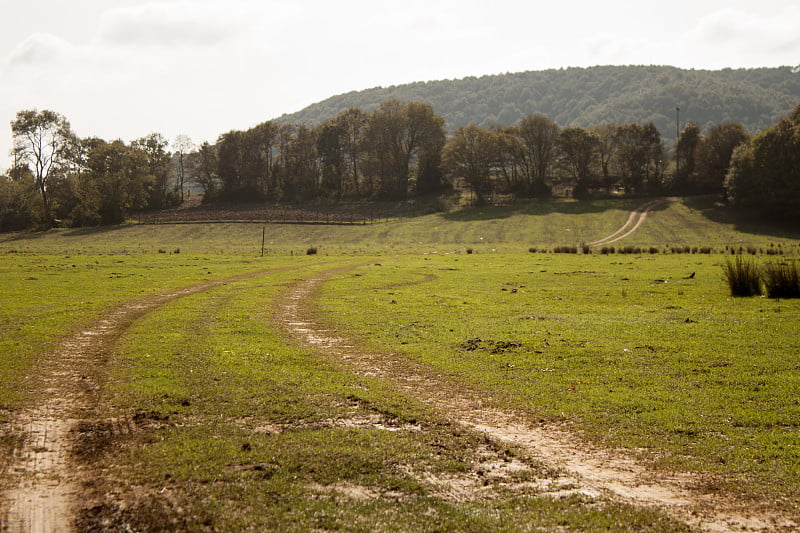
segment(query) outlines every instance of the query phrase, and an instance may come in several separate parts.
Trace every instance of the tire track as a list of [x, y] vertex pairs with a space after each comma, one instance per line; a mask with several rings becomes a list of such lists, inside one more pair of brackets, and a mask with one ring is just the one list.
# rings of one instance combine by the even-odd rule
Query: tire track
[[354, 266], [331, 270], [299, 282], [289, 288], [276, 312], [276, 320], [284, 330], [301, 343], [320, 351], [322, 356], [345, 365], [348, 371], [387, 381], [464, 426], [496, 440], [515, 445], [536, 460], [566, 472], [567, 480], [577, 488], [574, 492], [595, 497], [605, 497], [625, 503], [658, 508], [673, 518], [702, 531], [717, 533], [738, 532], [794, 531], [799, 525], [784, 516], [764, 514], [711, 494], [701, 495], [690, 489], [700, 480], [694, 474], [650, 470], [622, 450], [601, 449], [582, 444], [568, 428], [532, 421], [521, 413], [497, 409], [487, 393], [452, 383], [445, 378], [391, 353], [370, 352], [360, 348], [334, 330], [325, 327], [312, 306], [321, 284]]
[[646, 220], [650, 211], [655, 208], [660, 206], [667, 202], [673, 200], [662, 199], [658, 199], [645, 203], [638, 207], [630, 213], [628, 218], [624, 224], [615, 232], [601, 239], [588, 243], [587, 246], [598, 246], [611, 244], [624, 239], [636, 232]]
[[16, 414], [10, 424], [10, 434], [17, 437], [18, 444], [2, 472], [3, 491], [0, 495], [0, 532], [59, 533], [73, 531], [75, 511], [81, 500], [81, 482], [88, 474], [79, 470], [72, 456], [77, 442], [76, 429], [80, 422], [92, 418], [91, 393], [100, 386], [91, 369], [102, 368], [106, 364], [113, 345], [135, 320], [174, 300], [238, 281], [310, 266], [304, 265], [253, 272], [207, 282], [148, 297], [113, 308], [93, 324], [66, 337], [39, 365], [37, 374], [28, 380], [37, 404]]

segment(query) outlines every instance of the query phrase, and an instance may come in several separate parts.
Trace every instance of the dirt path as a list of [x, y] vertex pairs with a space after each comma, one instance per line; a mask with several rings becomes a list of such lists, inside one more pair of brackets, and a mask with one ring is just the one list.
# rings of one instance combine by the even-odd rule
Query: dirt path
[[614, 243], [626, 238], [636, 232], [646, 220], [650, 211], [655, 208], [671, 200], [663, 199], [658, 199], [646, 203], [638, 207], [630, 213], [628, 218], [624, 224], [615, 232], [601, 239], [588, 243], [587, 246], [600, 246]]
[[37, 374], [29, 378], [29, 388], [36, 400], [35, 405], [15, 415], [10, 425], [10, 433], [17, 442], [12, 456], [0, 471], [0, 483], [0, 532], [59, 533], [73, 531], [74, 511], [81, 498], [80, 480], [87, 474], [77, 470], [73, 455], [77, 443], [76, 428], [81, 421], [92, 418], [91, 392], [100, 385], [99, 374], [106, 363], [114, 343], [136, 319], [173, 300], [240, 280], [301, 267], [289, 267], [245, 274], [225, 279], [206, 282], [190, 287], [148, 297], [113, 309], [96, 323], [67, 337], [37, 367]]
[[567, 473], [560, 483], [571, 487], [570, 492], [583, 494], [591, 497], [606, 497], [631, 504], [657, 507], [676, 519], [704, 532], [795, 531], [797, 525], [780, 516], [771, 516], [722, 499], [714, 495], [701, 495], [691, 489], [699, 480], [693, 475], [650, 470], [621, 450], [600, 449], [583, 443], [567, 428], [530, 420], [521, 414], [497, 409], [488, 395], [452, 383], [446, 379], [390, 353], [378, 353], [361, 349], [331, 330], [324, 327], [313, 306], [315, 295], [321, 284], [347, 269], [335, 269], [300, 282], [290, 288], [277, 315], [284, 329], [303, 343], [322, 350], [322, 355], [344, 363], [350, 371], [392, 382], [421, 401], [434, 407], [450, 419], [484, 434], [493, 439], [517, 446], [532, 458]]

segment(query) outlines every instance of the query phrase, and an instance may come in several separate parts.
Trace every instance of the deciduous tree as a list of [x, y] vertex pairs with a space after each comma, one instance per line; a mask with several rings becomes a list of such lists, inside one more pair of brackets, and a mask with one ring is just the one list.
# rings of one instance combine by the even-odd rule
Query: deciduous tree
[[475, 195], [477, 204], [482, 205], [486, 203], [486, 199], [491, 193], [491, 177], [493, 165], [497, 158], [496, 134], [474, 125], [470, 125], [457, 129], [444, 147], [443, 158], [445, 167], [454, 179], [462, 179], [468, 184]]
[[673, 190], [679, 194], [687, 194], [695, 190], [696, 177], [695, 172], [695, 152], [702, 139], [700, 127], [695, 123], [689, 122], [680, 133], [676, 143], [675, 158], [676, 166], [676, 170], [672, 186]]
[[18, 164], [25, 164], [29, 165], [42, 201], [43, 224], [47, 227], [52, 227], [54, 221], [49, 191], [53, 178], [58, 175], [70, 152], [70, 145], [78, 141], [66, 118], [58, 113], [48, 110], [34, 110], [19, 111], [11, 125], [15, 154]]
[[730, 164], [731, 158], [735, 148], [749, 139], [749, 135], [739, 123], [726, 123], [712, 127], [708, 134], [699, 143], [694, 155], [696, 175], [696, 191], [703, 193], [721, 193], [724, 189], [724, 183]]
[[179, 191], [180, 203], [183, 204], [185, 187], [186, 173], [185, 156], [195, 150], [195, 146], [190, 137], [184, 134], [178, 134], [172, 144], [172, 147], [177, 157], [176, 166], [177, 184]]
[[600, 140], [595, 134], [580, 127], [569, 127], [561, 130], [558, 139], [558, 147], [562, 160], [573, 178], [578, 182], [573, 192], [574, 197], [584, 197], [588, 191], [594, 167], [599, 158], [599, 150]]
[[559, 133], [559, 126], [544, 115], [539, 114], [524, 116], [519, 125], [519, 134], [525, 148], [526, 168], [530, 187], [529, 194], [533, 196], [549, 196], [550, 190], [546, 182], [550, 169], [555, 157], [556, 145]]

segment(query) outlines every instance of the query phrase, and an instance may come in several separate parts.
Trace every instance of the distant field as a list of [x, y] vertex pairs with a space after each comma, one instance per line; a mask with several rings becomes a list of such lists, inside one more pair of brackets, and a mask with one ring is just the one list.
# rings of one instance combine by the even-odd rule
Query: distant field
[[[508, 207], [491, 207], [406, 217], [372, 224], [353, 225], [237, 223], [222, 222], [201, 224], [153, 225], [132, 224], [98, 229], [58, 229], [45, 233], [0, 235], [0, 252], [19, 251], [62, 253], [155, 253], [159, 251], [204, 254], [260, 255], [263, 233], [267, 255], [304, 254], [309, 246], [317, 246], [321, 254], [351, 254], [372, 255], [389, 253], [458, 252], [468, 247], [480, 252], [525, 252], [531, 247], [547, 248], [591, 242], [611, 233], [624, 223], [630, 211], [644, 200], [605, 200], [590, 202], [563, 201], [527, 203]], [[667, 247], [672, 245], [711, 246], [723, 252], [726, 246], [752, 246], [763, 248], [780, 244], [795, 245], [800, 237], [800, 229], [791, 231], [753, 223], [705, 200], [693, 200], [672, 203], [653, 210], [646, 226], [618, 245]]]
[[[299, 304], [311, 307], [330, 330], [354, 346], [412, 366], [455, 391], [468, 389], [486, 398], [487, 407], [518, 412], [539, 424], [570, 428], [577, 446], [627, 450], [650, 470], [691, 475], [691, 489], [757, 513], [776, 511], [800, 522], [800, 445], [798, 437], [800, 374], [800, 301], [730, 297], [721, 266], [733, 251], [753, 255], [754, 261], [793, 260], [800, 254], [800, 232], [751, 224], [700, 200], [674, 202], [655, 209], [638, 232], [613, 246], [641, 247], [641, 253], [552, 254], [556, 246], [578, 246], [613, 233], [641, 201], [553, 202], [423, 215], [358, 226], [230, 223], [125, 226], [0, 236], [0, 471], [10, 462], [20, 438], [8, 430], [9, 421], [37, 400], [39, 366], [68, 335], [96, 323], [109, 311], [157, 294], [214, 280], [230, 281], [165, 302], [125, 325], [108, 343], [92, 372], [103, 385], [90, 391], [76, 459], [86, 496], [78, 519], [86, 530], [103, 523], [131, 529], [150, 527], [172, 530], [521, 531], [539, 530], [690, 531], [670, 510], [582, 492], [551, 464], [458, 424], [413, 390], [379, 374], [357, 371], [324, 345], [302, 346], [281, 324], [293, 286], [334, 268], [345, 267]], [[269, 272], [249, 279], [235, 275]]]

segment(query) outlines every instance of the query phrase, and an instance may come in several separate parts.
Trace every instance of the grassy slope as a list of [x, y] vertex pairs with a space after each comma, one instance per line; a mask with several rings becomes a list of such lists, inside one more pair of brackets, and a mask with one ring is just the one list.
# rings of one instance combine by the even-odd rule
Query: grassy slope
[[[196, 224], [157, 226], [126, 225], [108, 229], [54, 230], [44, 234], [0, 235], [0, 250], [66, 253], [156, 253], [159, 249], [169, 252], [180, 249], [182, 253], [211, 254], [261, 255], [262, 228], [266, 228], [266, 254], [304, 254], [308, 246], [317, 246], [322, 254], [370, 254], [462, 251], [468, 246], [480, 251], [522, 252], [533, 246], [576, 245], [598, 239], [612, 233], [626, 221], [629, 211], [645, 200], [605, 200], [590, 202], [533, 202], [510, 207], [487, 208], [405, 218], [389, 222], [359, 226], [294, 225], [240, 223]], [[679, 245], [724, 247], [728, 245], [767, 247], [772, 244], [797, 242], [800, 232], [777, 231], [732, 218], [730, 214], [701, 200], [669, 204], [651, 213], [648, 223], [637, 233], [617, 245]]]

